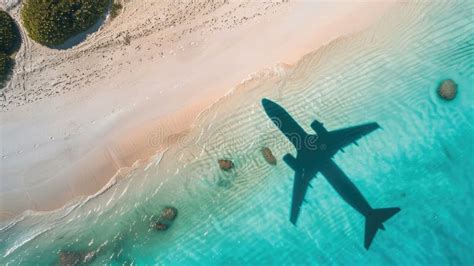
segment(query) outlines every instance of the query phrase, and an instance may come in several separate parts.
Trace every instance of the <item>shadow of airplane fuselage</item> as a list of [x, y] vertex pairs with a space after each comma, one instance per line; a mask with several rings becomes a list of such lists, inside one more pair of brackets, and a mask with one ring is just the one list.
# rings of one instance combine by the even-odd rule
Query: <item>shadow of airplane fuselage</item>
[[296, 157], [294, 157], [290, 154], [286, 154], [283, 158], [286, 164], [292, 168], [295, 172], [290, 217], [290, 221], [294, 224], [296, 224], [307, 189], [311, 186], [310, 182], [320, 172], [338, 193], [342, 199], [366, 218], [365, 235], [364, 247], [368, 249], [378, 229], [384, 229], [383, 222], [387, 220], [401, 210], [398, 208], [391, 208], [373, 209], [359, 190], [336, 164], [332, 159], [334, 155], [345, 147], [351, 144], [357, 144], [357, 140], [377, 129], [381, 127], [376, 123], [370, 123], [329, 132], [319, 121], [315, 120], [311, 123], [311, 127], [317, 134], [307, 134], [291, 116], [285, 109], [268, 99], [263, 99], [262, 104], [266, 113], [272, 121], [295, 147], [297, 152]]

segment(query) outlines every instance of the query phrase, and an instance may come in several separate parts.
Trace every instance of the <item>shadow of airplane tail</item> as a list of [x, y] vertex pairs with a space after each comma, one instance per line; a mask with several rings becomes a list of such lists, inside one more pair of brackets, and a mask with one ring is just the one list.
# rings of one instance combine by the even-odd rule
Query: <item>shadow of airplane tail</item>
[[382, 223], [389, 219], [401, 210], [400, 208], [397, 207], [393, 208], [389, 208], [373, 209], [366, 217], [365, 230], [365, 234], [364, 247], [368, 250], [373, 239], [378, 229], [386, 230], [385, 229]]

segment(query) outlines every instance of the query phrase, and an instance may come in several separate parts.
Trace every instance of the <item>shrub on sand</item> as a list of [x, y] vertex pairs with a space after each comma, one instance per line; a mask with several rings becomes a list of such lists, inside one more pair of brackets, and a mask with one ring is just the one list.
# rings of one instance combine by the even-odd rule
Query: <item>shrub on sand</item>
[[51, 46], [62, 44], [69, 38], [87, 29], [96, 23], [99, 18], [104, 14], [108, 6], [109, 0], [24, 0], [21, 12], [22, 21], [30, 37], [34, 40], [44, 45]]
[[10, 56], [14, 51], [19, 37], [18, 34], [18, 30], [14, 21], [6, 11], [0, 10], [0, 88], [2, 88], [6, 81], [7, 77], [10, 72], [13, 61]]
[[5, 79], [8, 74], [11, 62], [10, 62], [11, 60], [9, 56], [3, 52], [0, 51], [0, 83], [2, 83]]
[[123, 7], [120, 3], [113, 3], [113, 4], [110, 11], [110, 15], [112, 19], [118, 16], [120, 11]]
[[15, 28], [15, 24], [13, 20], [8, 13], [2, 10], [0, 10], [0, 51], [6, 53], [10, 53], [14, 47], [17, 36], [16, 35]]

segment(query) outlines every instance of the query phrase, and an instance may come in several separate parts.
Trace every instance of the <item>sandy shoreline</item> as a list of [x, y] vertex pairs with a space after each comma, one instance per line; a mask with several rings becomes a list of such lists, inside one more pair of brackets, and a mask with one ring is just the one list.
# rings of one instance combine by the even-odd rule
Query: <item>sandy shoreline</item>
[[[220, 6], [205, 6], [203, 11], [195, 7], [191, 12], [209, 14], [196, 16], [193, 20], [176, 20], [174, 26], [162, 29], [149, 22], [151, 17], [171, 7], [156, 7], [151, 1], [125, 3], [124, 13], [114, 20], [108, 22], [85, 42], [67, 51], [48, 50], [25, 40], [17, 58], [16, 74], [6, 89], [7, 103], [2, 103], [4, 110], [0, 115], [1, 158], [0, 163], [0, 218], [8, 218], [28, 210], [51, 210], [62, 206], [74, 198], [95, 193], [121, 168], [131, 167], [137, 160], [146, 159], [173, 141], [173, 136], [186, 133], [199, 113], [251, 74], [279, 63], [293, 64], [305, 54], [339, 37], [364, 28], [384, 13], [391, 3], [340, 3], [336, 4], [300, 2], [273, 4], [245, 4], [231, 3]], [[126, 35], [131, 39], [130, 44], [122, 44]], [[178, 16], [187, 9], [178, 9], [174, 14]], [[235, 18], [233, 23], [224, 20], [228, 17]]]

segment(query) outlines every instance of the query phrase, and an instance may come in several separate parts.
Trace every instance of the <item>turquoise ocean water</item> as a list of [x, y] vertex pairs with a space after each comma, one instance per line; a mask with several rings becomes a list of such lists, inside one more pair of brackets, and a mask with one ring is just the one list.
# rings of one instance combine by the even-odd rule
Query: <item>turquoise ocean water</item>
[[[243, 84], [201, 114], [190, 133], [169, 149], [99, 193], [51, 213], [27, 213], [0, 229], [0, 264], [56, 264], [60, 250], [95, 252], [93, 264], [237, 265], [248, 264], [419, 265], [474, 265], [474, 187], [473, 183], [474, 149], [474, 4], [470, 2], [438, 2], [398, 4], [377, 23], [363, 32], [340, 39], [306, 56], [294, 67], [276, 67]], [[386, 230], [378, 233], [369, 251], [363, 248], [364, 218], [346, 204], [320, 175], [313, 181], [296, 228], [288, 220], [294, 172], [282, 162], [281, 156], [295, 150], [268, 120], [259, 103], [264, 96], [282, 104], [309, 133], [309, 123], [316, 119], [322, 121], [329, 130], [376, 120], [383, 128], [362, 139], [359, 147], [353, 145], [335, 156], [335, 160], [375, 208], [398, 206], [403, 210], [385, 224]], [[167, 232], [154, 232], [149, 226], [163, 206], [176, 206], [179, 212], [175, 222]], [[450, 102], [440, 100], [435, 93], [440, 80], [453, 78], [459, 85], [458, 97]], [[271, 148], [278, 160], [276, 167], [267, 164], [259, 151], [265, 146]], [[219, 158], [233, 159], [236, 168], [229, 172], [222, 172], [216, 163]]]

